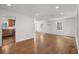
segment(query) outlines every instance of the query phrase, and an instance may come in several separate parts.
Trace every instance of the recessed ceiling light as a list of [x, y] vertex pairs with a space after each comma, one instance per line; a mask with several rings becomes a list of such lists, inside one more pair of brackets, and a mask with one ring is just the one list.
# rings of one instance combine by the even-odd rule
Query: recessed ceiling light
[[58, 7], [60, 6], [56, 6], [56, 9], [60, 8]]
[[11, 6], [11, 4], [7, 4], [7, 6]]

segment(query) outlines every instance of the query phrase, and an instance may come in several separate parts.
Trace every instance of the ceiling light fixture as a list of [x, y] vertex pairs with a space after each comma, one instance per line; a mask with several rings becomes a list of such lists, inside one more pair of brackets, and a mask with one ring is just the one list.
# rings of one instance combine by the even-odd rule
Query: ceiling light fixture
[[56, 6], [56, 9], [60, 8], [58, 7], [60, 6]]
[[11, 4], [7, 4], [7, 6], [11, 6]]

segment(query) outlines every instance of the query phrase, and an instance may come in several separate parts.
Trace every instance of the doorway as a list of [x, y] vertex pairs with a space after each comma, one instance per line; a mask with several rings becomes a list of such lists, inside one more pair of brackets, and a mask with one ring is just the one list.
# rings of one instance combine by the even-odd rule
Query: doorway
[[12, 48], [14, 48], [16, 43], [15, 34], [16, 33], [15, 30], [16, 30], [15, 27], [15, 19], [11, 18], [9, 18], [5, 19], [2, 23], [2, 53], [12, 53]]

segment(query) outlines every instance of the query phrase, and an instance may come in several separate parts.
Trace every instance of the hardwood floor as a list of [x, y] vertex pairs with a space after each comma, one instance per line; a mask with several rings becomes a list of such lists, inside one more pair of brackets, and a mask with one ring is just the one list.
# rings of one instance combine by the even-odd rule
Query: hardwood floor
[[[35, 39], [31, 39], [23, 41], [16, 43], [14, 42], [16, 41], [11, 40], [11, 38], [15, 39], [15, 37], [8, 37], [4, 39], [3, 43], [3, 47], [1, 48], [0, 49], [0, 53], [5, 54], [77, 54], [78, 53], [76, 45], [75, 39], [76, 38], [62, 35], [55, 35], [44, 33], [35, 33], [34, 36]], [[37, 45], [34, 45], [35, 44]]]
[[3, 44], [1, 45], [3, 45], [0, 50], [0, 53], [14, 53], [14, 50], [13, 52], [15, 45], [15, 36], [11, 36], [9, 37], [5, 37], [1, 40], [3, 40]]
[[72, 53], [70, 54], [74, 53], [78, 53], [77, 50], [75, 39], [76, 38], [68, 36], [62, 35], [57, 35], [53, 34], [55, 35], [45, 33], [41, 33], [37, 32], [35, 35], [36, 41], [36, 51], [37, 49], [36, 53], [48, 53], [61, 54], [65, 54], [63, 53], [68, 54], [69, 54]]

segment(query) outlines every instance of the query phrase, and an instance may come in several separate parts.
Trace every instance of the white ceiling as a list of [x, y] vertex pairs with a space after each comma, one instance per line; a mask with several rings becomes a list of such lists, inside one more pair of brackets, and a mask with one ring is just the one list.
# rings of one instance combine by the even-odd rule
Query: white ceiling
[[[66, 16], [68, 16], [74, 14], [76, 10], [76, 5], [72, 4], [12, 4], [11, 6], [7, 6], [5, 3], [4, 5], [0, 5], [0, 9], [2, 9], [14, 12], [20, 13], [25, 15], [28, 16], [32, 17], [37, 16], [37, 20], [38, 18], [39, 20], [42, 19], [55, 18]], [[56, 9], [56, 7], [57, 6], [60, 8]]]

